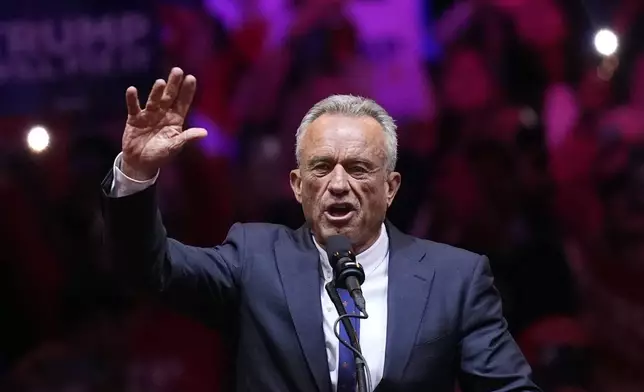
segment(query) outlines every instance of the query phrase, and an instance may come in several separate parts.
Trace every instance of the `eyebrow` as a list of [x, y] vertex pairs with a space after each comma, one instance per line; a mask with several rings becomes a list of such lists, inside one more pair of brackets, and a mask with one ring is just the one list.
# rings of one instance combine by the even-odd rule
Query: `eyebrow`
[[[307, 162], [307, 166], [313, 166], [319, 163], [328, 163], [334, 160], [332, 157], [326, 156], [312, 156]], [[346, 160], [342, 163], [347, 164], [362, 164], [369, 167], [369, 168], [373, 168], [377, 166], [374, 162], [361, 158], [351, 158]]]
[[332, 158], [331, 158], [327, 156], [313, 156], [306, 162], [307, 166], [312, 166], [319, 163], [327, 163], [332, 161]]

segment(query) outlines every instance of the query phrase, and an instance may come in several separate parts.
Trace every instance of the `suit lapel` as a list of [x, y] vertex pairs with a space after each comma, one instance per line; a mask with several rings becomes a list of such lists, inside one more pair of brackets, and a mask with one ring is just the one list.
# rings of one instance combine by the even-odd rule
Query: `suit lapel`
[[294, 238], [281, 238], [276, 247], [276, 253], [277, 263], [291, 316], [293, 320], [297, 336], [307, 362], [320, 392], [326, 392], [331, 390], [331, 384], [325, 346], [322, 309], [320, 295], [320, 276], [319, 254], [311, 238], [310, 231], [306, 225], [295, 232]]
[[388, 306], [386, 351], [384, 373], [384, 379], [398, 380], [402, 377], [417, 335], [418, 329], [426, 306], [435, 272], [425, 257], [425, 248], [415, 239], [402, 233], [387, 221], [387, 227], [390, 243], [390, 256], [388, 272]]

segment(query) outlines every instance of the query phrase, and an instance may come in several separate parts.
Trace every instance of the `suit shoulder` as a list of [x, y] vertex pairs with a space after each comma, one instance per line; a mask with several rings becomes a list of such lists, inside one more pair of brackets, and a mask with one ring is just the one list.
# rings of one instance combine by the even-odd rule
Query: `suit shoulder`
[[435, 260], [438, 265], [445, 268], [452, 268], [463, 269], [471, 271], [474, 267], [481, 259], [483, 255], [461, 248], [443, 243], [433, 241], [429, 240], [416, 238], [415, 240], [425, 249], [426, 255], [431, 259]]
[[472, 279], [476, 279], [477, 271], [484, 267], [481, 263], [487, 260], [484, 255], [443, 243], [435, 242], [430, 240], [416, 239], [421, 243], [425, 250], [424, 262], [427, 262], [441, 277], [441, 281], [450, 282], [451, 287], [468, 287], [471, 283]]
[[230, 231], [243, 231], [247, 236], [258, 235], [260, 236], [265, 235], [276, 235], [280, 234], [293, 232], [293, 230], [283, 225], [269, 223], [259, 222], [238, 222], [233, 224]]
[[236, 222], [230, 229], [228, 235], [229, 238], [233, 237], [238, 238], [243, 235], [245, 241], [251, 242], [257, 245], [274, 243], [279, 238], [285, 235], [292, 236], [294, 232], [293, 230], [285, 226], [276, 224], [257, 222], [252, 222], [246, 223]]

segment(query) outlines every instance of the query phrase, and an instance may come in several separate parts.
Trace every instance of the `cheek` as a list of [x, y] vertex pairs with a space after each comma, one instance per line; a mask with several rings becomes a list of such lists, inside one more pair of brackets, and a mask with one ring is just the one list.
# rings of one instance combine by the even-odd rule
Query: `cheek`
[[362, 183], [357, 186], [358, 192], [358, 196], [360, 200], [363, 205], [368, 205], [367, 212], [376, 212], [386, 206], [387, 202], [388, 188], [387, 183], [383, 186], [379, 184], [375, 183]]
[[315, 207], [319, 205], [320, 193], [321, 193], [322, 185], [320, 181], [314, 180], [304, 180], [302, 183], [302, 197], [303, 203], [311, 207]]

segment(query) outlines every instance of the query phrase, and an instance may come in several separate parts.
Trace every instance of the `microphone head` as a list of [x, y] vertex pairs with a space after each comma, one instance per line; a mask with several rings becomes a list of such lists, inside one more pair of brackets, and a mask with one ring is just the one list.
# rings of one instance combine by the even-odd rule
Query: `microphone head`
[[326, 244], [326, 252], [330, 263], [333, 269], [336, 286], [339, 288], [346, 288], [345, 282], [348, 277], [355, 277], [361, 285], [364, 282], [365, 278], [364, 270], [360, 264], [356, 262], [356, 257], [352, 250], [352, 246], [350, 241], [346, 236], [340, 235], [335, 235], [328, 238]]
[[349, 238], [343, 235], [334, 235], [327, 238], [326, 245], [326, 252], [329, 260], [332, 266], [335, 266], [340, 259], [345, 257], [353, 258], [355, 261], [355, 256], [353, 255], [352, 246]]

